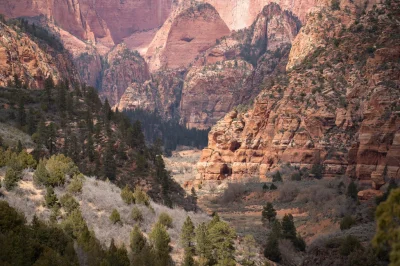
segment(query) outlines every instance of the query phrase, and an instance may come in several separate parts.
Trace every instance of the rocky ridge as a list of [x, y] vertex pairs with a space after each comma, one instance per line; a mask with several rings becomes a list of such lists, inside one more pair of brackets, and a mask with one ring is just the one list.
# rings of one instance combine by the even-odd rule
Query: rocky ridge
[[[323, 165], [325, 175], [338, 175], [343, 174], [360, 179], [362, 184], [379, 188], [389, 178], [400, 178], [399, 151], [400, 122], [399, 117], [399, 51], [398, 38], [399, 26], [393, 18], [399, 15], [400, 5], [393, 1], [373, 7], [369, 10], [360, 11], [360, 6], [343, 0], [338, 8], [326, 8], [312, 14], [293, 44], [289, 58], [288, 73], [277, 77], [263, 89], [247, 112], [232, 111], [214, 126], [209, 135], [209, 147], [203, 150], [201, 160], [198, 164], [198, 182], [205, 180], [239, 179], [253, 176], [266, 177], [266, 173], [278, 165], [284, 163], [310, 168], [314, 165]], [[318, 45], [309, 46], [310, 42]], [[350, 12], [356, 10], [361, 12]]]
[[0, 22], [0, 86], [5, 86], [9, 83], [14, 81], [14, 76], [18, 77], [19, 80], [28, 87], [33, 88], [43, 88], [45, 78], [51, 75], [56, 82], [66, 78], [72, 81], [79, 80], [78, 74], [76, 72], [69, 54], [64, 50], [59, 50], [51, 46], [43, 40], [39, 39], [32, 35], [22, 32], [18, 27], [10, 26]]

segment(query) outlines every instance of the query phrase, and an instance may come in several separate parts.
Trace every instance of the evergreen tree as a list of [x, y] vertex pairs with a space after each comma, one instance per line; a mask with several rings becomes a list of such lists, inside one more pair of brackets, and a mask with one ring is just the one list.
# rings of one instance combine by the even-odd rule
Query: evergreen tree
[[153, 228], [150, 234], [150, 238], [154, 252], [156, 265], [161, 266], [166, 266], [170, 264], [171, 260], [170, 253], [169, 255], [170, 249], [170, 238], [167, 232], [165, 227], [160, 223], [156, 223], [153, 227]]
[[125, 246], [120, 247], [116, 247], [114, 241], [114, 239], [111, 239], [111, 241], [107, 256], [107, 261], [108, 261], [110, 265], [117, 266], [128, 266], [131, 264], [130, 263]]
[[105, 149], [105, 151], [103, 157], [103, 173], [105, 177], [111, 179], [109, 180], [114, 180], [116, 177], [116, 166], [113, 151], [113, 145], [111, 141], [109, 140]]
[[20, 140], [18, 140], [17, 148], [16, 151], [17, 153], [21, 153], [23, 150], [24, 149], [22, 144]]
[[48, 104], [52, 103], [51, 102], [51, 100], [52, 92], [55, 86], [54, 83], [53, 78], [50, 76], [48, 76], [45, 81], [44, 83], [45, 91], [47, 99]]
[[36, 130], [36, 118], [34, 112], [32, 108], [29, 108], [26, 121], [27, 121], [27, 133], [30, 135], [34, 134]]
[[46, 161], [44, 160], [40, 160], [34, 173], [34, 177], [33, 177], [35, 184], [47, 184], [49, 178], [49, 174], [46, 168]]
[[131, 252], [132, 260], [131, 258], [132, 264], [132, 265], [139, 266], [143, 266], [154, 265], [153, 257], [154, 257], [145, 237], [144, 236], [137, 225], [136, 224], [132, 231], [130, 237], [130, 246], [132, 253]]
[[192, 221], [188, 215], [183, 225], [181, 230], [180, 241], [181, 244], [187, 254], [187, 255], [195, 253], [194, 252], [194, 248], [193, 241], [195, 236], [194, 229], [195, 228]]
[[389, 196], [387, 200], [383, 202], [377, 207], [376, 212], [377, 229], [374, 238], [372, 242], [375, 248], [382, 252], [388, 251], [390, 256], [390, 266], [400, 265], [400, 229], [399, 225], [400, 217], [400, 188], [392, 189]]
[[282, 182], [282, 177], [280, 171], [277, 171], [272, 177], [272, 181], [275, 182]]
[[47, 147], [49, 150], [50, 154], [54, 154], [56, 152], [56, 148], [57, 134], [56, 127], [54, 123], [50, 123], [50, 124], [47, 131], [48, 135], [46, 136], [48, 137], [47, 142]]
[[358, 196], [358, 191], [357, 186], [353, 180], [352, 180], [348, 186], [347, 191], [347, 196], [348, 196], [354, 200], [357, 200]]
[[57, 203], [57, 196], [55, 194], [53, 187], [49, 186], [48, 188], [47, 186], [47, 191], [45, 197], [46, 206], [49, 208], [50, 208], [54, 207]]
[[87, 147], [86, 149], [88, 157], [90, 162], [93, 162], [95, 158], [94, 142], [93, 141], [92, 135], [89, 131], [88, 138], [86, 145]]
[[222, 265], [235, 265], [234, 260], [234, 255], [235, 251], [234, 244], [234, 239], [236, 238], [236, 234], [234, 230], [225, 222], [219, 221], [212, 225], [209, 229], [209, 237], [213, 252], [213, 260], [217, 262], [217, 264]]
[[290, 239], [292, 240], [296, 238], [296, 229], [294, 224], [293, 217], [291, 214], [285, 214], [285, 215], [282, 220], [282, 237], [285, 238]]
[[195, 231], [196, 248], [196, 252], [199, 256], [201, 261], [205, 262], [205, 263], [211, 259], [211, 254], [212, 250], [211, 244], [208, 233], [208, 228], [206, 224], [204, 223], [200, 223], [202, 224], [199, 224]]
[[262, 215], [262, 222], [264, 223], [268, 220], [269, 223], [276, 218], [276, 211], [273, 206], [272, 203], [268, 202], [267, 203], [263, 208]]
[[278, 238], [275, 234], [271, 234], [268, 238], [268, 240], [266, 246], [264, 250], [264, 256], [270, 260], [274, 261], [275, 262], [279, 262], [281, 259], [281, 254], [279, 248]]
[[15, 88], [22, 88], [22, 82], [17, 74], [14, 74], [13, 79], [14, 77], [14, 84]]

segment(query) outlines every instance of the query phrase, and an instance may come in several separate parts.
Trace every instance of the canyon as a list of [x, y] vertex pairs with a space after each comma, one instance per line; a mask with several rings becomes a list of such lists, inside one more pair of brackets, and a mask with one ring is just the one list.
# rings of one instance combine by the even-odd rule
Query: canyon
[[20, 0], [14, 3], [1, 2], [0, 10], [7, 18], [24, 17], [46, 28], [63, 43], [66, 51], [58, 52], [46, 46], [36, 48], [25, 34], [20, 40], [10, 27], [2, 26], [1, 85], [7, 85], [16, 74], [31, 88], [41, 88], [46, 77], [50, 75], [57, 81], [67, 78], [79, 80], [99, 89], [102, 99], [107, 99], [112, 107], [119, 110], [144, 109], [150, 111], [158, 111], [163, 118], [177, 120], [187, 128], [206, 129], [211, 128], [208, 147], [204, 149], [198, 167], [197, 184], [210, 180], [238, 180], [253, 177], [268, 178], [267, 174], [283, 163], [309, 168], [323, 164], [325, 176], [345, 175], [360, 179], [362, 184], [378, 189], [390, 178], [399, 178], [399, 154], [398, 83], [398, 45], [386, 37], [397, 30], [395, 25], [381, 14], [375, 14], [377, 2], [349, 1], [345, 0], [338, 2], [339, 8], [332, 9], [331, 3], [320, 1], [283, 1], [278, 4], [271, 1], [259, 0], [156, 1], [91, 1], [87, 0], [55, 1]]

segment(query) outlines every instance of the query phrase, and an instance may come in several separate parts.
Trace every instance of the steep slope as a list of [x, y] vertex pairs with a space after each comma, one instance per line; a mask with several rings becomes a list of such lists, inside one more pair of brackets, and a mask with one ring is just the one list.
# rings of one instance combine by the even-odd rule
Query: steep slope
[[212, 126], [235, 106], [246, 103], [257, 95], [263, 83], [267, 83], [270, 76], [285, 72], [285, 65], [291, 43], [299, 31], [300, 23], [294, 15], [281, 9], [278, 4], [270, 4], [265, 7], [251, 27], [218, 40], [217, 44], [199, 55], [186, 76], [181, 101], [181, 120], [183, 124], [190, 128], [206, 129]]
[[35, 29], [28, 25], [23, 25], [22, 32], [19, 26], [21, 21], [13, 21], [8, 25], [0, 21], [0, 34], [2, 37], [0, 40], [0, 86], [4, 86], [15, 81], [16, 76], [21, 83], [19, 86], [25, 85], [30, 88], [42, 88], [44, 83], [45, 78], [51, 75], [55, 81], [59, 81], [65, 78], [71, 80], [80, 80], [75, 70], [73, 64], [69, 55], [55, 37], [40, 28]]
[[112, 106], [118, 103], [127, 88], [134, 82], [136, 82], [140, 84], [149, 79], [150, 75], [149, 74], [147, 65], [143, 58], [136, 52], [133, 52], [127, 48], [125, 44], [122, 44], [117, 46], [107, 54], [106, 64], [103, 68], [103, 74], [101, 84], [101, 95], [103, 99], [107, 98], [109, 102]]
[[[203, 150], [201, 161], [198, 165], [199, 179], [223, 179], [229, 177], [236, 179], [258, 176], [262, 177], [275, 166], [284, 163], [289, 163], [300, 166], [322, 165], [326, 174], [338, 175], [347, 173], [351, 177], [356, 177], [377, 188], [385, 182], [385, 178], [399, 178], [399, 104], [399, 63], [400, 49], [398, 39], [399, 26], [395, 19], [399, 15], [400, 9], [398, 2], [392, 1], [379, 5], [360, 17], [359, 7], [350, 2], [342, 1], [339, 7], [325, 8], [320, 12], [312, 14], [294, 43], [290, 56], [287, 75], [278, 76], [259, 94], [250, 110], [244, 113], [233, 111], [215, 125], [209, 135], [209, 147]], [[315, 45], [301, 46], [311, 43], [310, 38]]]
[[130, 35], [136, 31], [152, 29], [161, 26], [171, 11], [172, 5], [172, 0], [151, 0], [147, 1], [133, 0], [135, 1], [105, 0], [98, 1], [90, 0], [65, 0], [57, 1], [25, 0], [9, 1], [0, 1], [0, 13], [5, 14], [8, 18], [23, 17], [31, 17], [43, 15], [51, 20], [65, 30], [79, 38], [103, 44], [110, 48], [116, 43], [120, 43], [122, 39]]

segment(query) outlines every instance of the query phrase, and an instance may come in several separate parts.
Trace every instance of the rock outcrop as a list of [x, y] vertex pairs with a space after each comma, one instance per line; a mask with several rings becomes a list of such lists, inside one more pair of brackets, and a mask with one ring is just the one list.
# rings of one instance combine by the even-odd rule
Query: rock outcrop
[[182, 124], [185, 124], [187, 128], [208, 129], [213, 125], [230, 110], [234, 107], [239, 104], [236, 95], [246, 93], [241, 92], [247, 79], [251, 74], [253, 69], [252, 65], [242, 60], [232, 60], [201, 67], [193, 67], [188, 73], [185, 79], [184, 88], [182, 94], [182, 99], [180, 104]]
[[195, 4], [187, 8], [180, 8], [175, 11], [159, 31], [149, 47], [146, 55], [146, 59], [150, 66], [150, 71], [153, 72], [163, 68], [173, 69], [186, 68], [196, 57], [200, 53], [206, 50], [215, 44], [216, 40], [231, 33], [229, 29], [219, 15], [215, 8], [208, 4]]
[[133, 52], [127, 48], [125, 44], [122, 44], [117, 46], [107, 54], [106, 65], [103, 70], [103, 75], [101, 83], [101, 97], [107, 98], [111, 106], [112, 106], [118, 103], [125, 91], [133, 82], [140, 84], [149, 79], [150, 75], [149, 74], [147, 65], [143, 58], [136, 52]]
[[[400, 5], [394, 1], [388, 2], [359, 17], [357, 12], [348, 12], [349, 8], [358, 9], [352, 2], [341, 1], [341, 10], [326, 8], [312, 15], [294, 43], [290, 54], [291, 61], [288, 74], [278, 76], [263, 89], [256, 99], [253, 106], [246, 112], [232, 111], [214, 126], [209, 135], [209, 147], [203, 150], [201, 161], [198, 164], [199, 180], [218, 180], [228, 178], [238, 179], [254, 176], [265, 178], [265, 174], [275, 166], [285, 162], [302, 167], [310, 167], [316, 164], [324, 165], [324, 175], [337, 175], [346, 174], [376, 188], [384, 184], [387, 178], [400, 178], [400, 155], [399, 151], [400, 121], [399, 117], [400, 81], [400, 47], [398, 41], [393, 37], [400, 29], [394, 18], [400, 16]], [[308, 42], [311, 33], [317, 46], [311, 49], [303, 49], [299, 46]]]
[[0, 86], [5, 86], [9, 83], [14, 82], [14, 76], [18, 77], [21, 82], [29, 88], [43, 88], [45, 77], [52, 76], [56, 83], [65, 78], [72, 81], [79, 79], [69, 55], [65, 50], [52, 47], [43, 40], [36, 38], [31, 35], [24, 33], [21, 29], [16, 26], [8, 26], [0, 21]]
[[[289, 12], [283, 10], [276, 4], [270, 4], [265, 7], [251, 27], [239, 33], [235, 33], [218, 41], [217, 44], [200, 55], [186, 76], [181, 103], [181, 122], [190, 128], [206, 129], [213, 125], [234, 107], [254, 98], [258, 93], [261, 87], [274, 75], [285, 72], [285, 67], [290, 46], [292, 41], [298, 33], [300, 26], [299, 20]], [[253, 62], [255, 69], [249, 62]]]
[[157, 110], [162, 117], [167, 120], [179, 117], [179, 105], [182, 92], [183, 82], [183, 73], [178, 71], [163, 71], [154, 73], [151, 75], [151, 79], [142, 83], [136, 82], [133, 83], [126, 89], [119, 102], [115, 107], [121, 110], [137, 109], [138, 108], [150, 111], [154, 111]]

